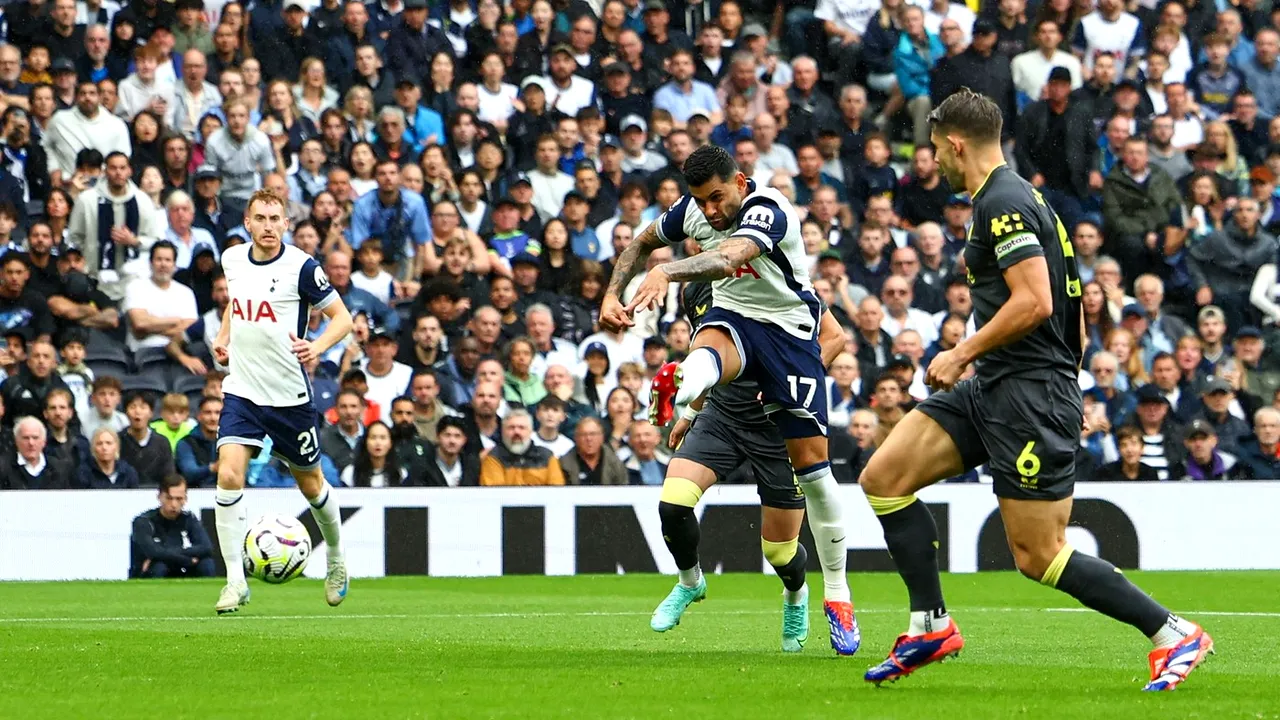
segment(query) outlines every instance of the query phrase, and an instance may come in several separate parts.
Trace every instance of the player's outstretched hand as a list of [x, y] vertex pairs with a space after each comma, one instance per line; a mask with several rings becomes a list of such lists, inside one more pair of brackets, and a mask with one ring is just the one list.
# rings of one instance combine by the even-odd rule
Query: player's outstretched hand
[[213, 357], [219, 365], [226, 366], [229, 360], [229, 348], [225, 345], [219, 344], [215, 344], [212, 349]]
[[624, 329], [634, 325], [634, 321], [616, 295], [606, 294], [602, 302], [599, 319], [599, 323], [602, 328], [610, 332], [620, 332]]
[[292, 331], [289, 335], [291, 342], [291, 350], [298, 358], [301, 363], [305, 365], [309, 363], [317, 357], [313, 344], [309, 341], [298, 338]]
[[926, 371], [926, 383], [935, 390], [950, 390], [959, 380], [968, 365], [951, 349], [940, 353], [934, 357]]
[[691, 421], [680, 416], [675, 422], [669, 435], [668, 442], [669, 448], [673, 450], [677, 449], [691, 426]]
[[637, 310], [644, 309], [651, 309], [659, 305], [666, 297], [670, 281], [666, 273], [660, 268], [656, 268], [647, 274], [644, 280], [637, 290], [635, 295], [625, 309], [626, 313], [630, 316]]

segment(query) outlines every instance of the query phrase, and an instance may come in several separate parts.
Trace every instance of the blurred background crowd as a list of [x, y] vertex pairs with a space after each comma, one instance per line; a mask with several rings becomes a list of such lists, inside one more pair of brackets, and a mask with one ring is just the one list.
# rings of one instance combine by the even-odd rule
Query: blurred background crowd
[[[849, 483], [897, 421], [929, 392], [921, 379], [931, 357], [973, 331], [969, 293], [959, 259], [972, 207], [941, 177], [928, 141], [927, 112], [965, 84], [1002, 106], [1007, 159], [1061, 215], [1080, 267], [1089, 344], [1080, 378], [1091, 427], [1080, 437], [1080, 480], [1280, 479], [1280, 285], [1275, 231], [1280, 227], [1280, 12], [1262, 0], [1040, 0], [930, 0], [394, 0], [176, 0], [26, 0], [5, 4], [0, 22], [0, 373], [0, 489], [152, 487], [176, 473], [191, 487], [212, 486], [223, 369], [208, 354], [231, 298], [217, 265], [221, 251], [248, 238], [242, 220], [246, 198], [263, 186], [287, 199], [291, 244], [316, 257], [357, 319], [354, 333], [308, 369], [324, 424], [319, 441], [329, 482], [354, 486], [589, 485], [661, 484], [668, 455], [662, 430], [646, 423], [649, 381], [660, 366], [688, 351], [692, 330], [677, 291], [621, 335], [597, 330], [596, 313], [616, 255], [685, 190], [680, 166], [694, 149], [709, 142], [728, 149], [748, 177], [795, 200], [815, 289], [846, 329], [847, 349], [829, 369], [831, 444], [837, 479]], [[293, 483], [267, 449], [249, 473], [252, 486]], [[692, 246], [654, 252], [648, 268], [694, 250]], [[319, 335], [326, 319], [314, 312], [306, 332]]]

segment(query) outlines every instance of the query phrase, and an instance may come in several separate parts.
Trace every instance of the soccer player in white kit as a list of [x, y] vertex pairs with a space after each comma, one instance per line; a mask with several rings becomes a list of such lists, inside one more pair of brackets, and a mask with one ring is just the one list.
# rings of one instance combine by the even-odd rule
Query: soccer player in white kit
[[[702, 316], [687, 357], [672, 370], [673, 383], [654, 383], [655, 424], [665, 425], [675, 413], [690, 423], [697, 414], [695, 404], [711, 389], [741, 377], [758, 383], [764, 409], [783, 437], [798, 486], [805, 497], [810, 526], [824, 574], [824, 609], [832, 631], [832, 645], [841, 655], [853, 655], [861, 642], [845, 573], [847, 546], [840, 492], [831, 471], [828, 454], [826, 374], [818, 340], [822, 311], [809, 279], [799, 219], [790, 201], [774, 189], [756, 187], [722, 148], [712, 145], [696, 149], [682, 167], [689, 191], [620, 253], [602, 303], [599, 324], [614, 332], [634, 325], [634, 311], [654, 306], [667, 292], [670, 282], [713, 282], [712, 307]], [[696, 547], [697, 520], [693, 511], [704, 489], [690, 478], [675, 476], [678, 459], [668, 468], [660, 503], [663, 536], [670, 547], [683, 542]], [[680, 572], [679, 582], [655, 613], [650, 626], [658, 632], [674, 627], [688, 606], [706, 597], [706, 582], [698, 565]], [[683, 242], [691, 237], [702, 250], [700, 254], [654, 267], [625, 307], [618, 296], [655, 248]], [[769, 561], [777, 567], [792, 558], [774, 556]]]
[[[248, 525], [243, 493], [248, 463], [270, 436], [275, 454], [287, 462], [299, 489], [307, 500], [327, 546], [326, 601], [333, 607], [344, 601], [349, 583], [340, 541], [340, 511], [337, 499], [321, 473], [316, 412], [305, 365], [348, 335], [352, 326], [352, 317], [316, 260], [282, 240], [289, 227], [283, 199], [264, 189], [250, 197], [244, 220], [252, 242], [228, 249], [220, 259], [231, 299], [212, 349], [216, 359], [231, 370], [223, 385], [225, 397], [217, 444], [218, 468], [215, 515], [217, 534], [228, 577], [215, 608], [218, 615], [235, 612], [250, 599], [241, 556]], [[310, 308], [321, 310], [330, 321], [322, 334], [312, 341], [304, 340]]]

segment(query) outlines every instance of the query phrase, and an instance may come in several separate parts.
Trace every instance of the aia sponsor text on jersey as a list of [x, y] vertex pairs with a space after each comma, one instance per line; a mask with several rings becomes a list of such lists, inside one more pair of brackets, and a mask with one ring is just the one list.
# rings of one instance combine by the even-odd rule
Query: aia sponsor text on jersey
[[266, 322], [277, 323], [278, 321], [270, 302], [250, 299], [233, 299], [231, 305], [231, 313], [232, 317], [251, 322]]

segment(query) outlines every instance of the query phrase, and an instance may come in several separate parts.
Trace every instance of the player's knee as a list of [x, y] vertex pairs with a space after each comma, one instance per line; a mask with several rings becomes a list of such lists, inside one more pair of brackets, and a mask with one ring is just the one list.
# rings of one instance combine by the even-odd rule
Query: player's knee
[[682, 505], [674, 504], [664, 501], [660, 501], [658, 508], [659, 518], [665, 534], [667, 528], [679, 526], [689, 518], [695, 515], [693, 507]]
[[1057, 555], [1060, 548], [1049, 543], [1030, 541], [1023, 541], [1011, 538], [1009, 544], [1016, 566], [1020, 573], [1029, 579], [1040, 582]]
[[243, 471], [238, 472], [232, 463], [220, 463], [217, 475], [217, 487], [228, 490], [241, 490], [244, 489], [245, 479]]

